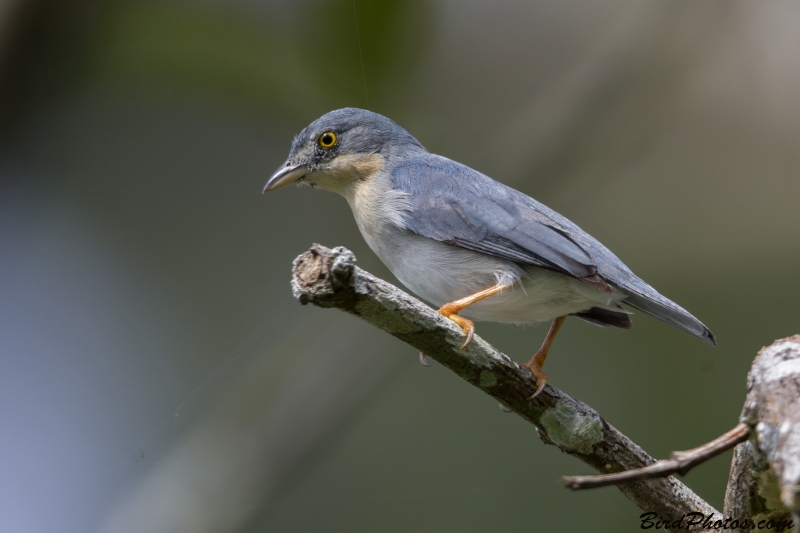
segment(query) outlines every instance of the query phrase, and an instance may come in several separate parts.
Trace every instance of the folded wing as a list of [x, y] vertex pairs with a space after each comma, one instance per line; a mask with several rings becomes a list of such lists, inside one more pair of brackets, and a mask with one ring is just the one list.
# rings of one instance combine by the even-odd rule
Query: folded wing
[[533, 199], [466, 166], [434, 154], [422, 154], [407, 160], [396, 167], [391, 176], [393, 189], [406, 193], [413, 215], [405, 218], [406, 229], [428, 238], [521, 263], [551, 269], [574, 277], [609, 293], [609, 285], [627, 294], [624, 302], [645, 313], [715, 345], [715, 337], [700, 321], [636, 276], [608, 249], [569, 220]]
[[525, 264], [529, 264], [551, 269], [579, 278], [591, 277], [597, 273], [597, 267], [590, 254], [554, 221], [530, 204], [530, 198], [487, 177], [468, 167], [438, 156], [427, 154], [413, 158], [396, 168], [392, 176], [394, 188], [407, 193], [415, 216], [407, 218], [406, 227], [417, 234], [443, 242]]

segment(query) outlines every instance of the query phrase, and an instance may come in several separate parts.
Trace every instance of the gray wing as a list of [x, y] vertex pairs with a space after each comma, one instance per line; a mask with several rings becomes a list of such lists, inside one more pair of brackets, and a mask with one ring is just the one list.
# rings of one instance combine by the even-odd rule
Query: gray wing
[[[405, 218], [406, 229], [432, 239], [517, 262], [552, 269], [583, 280], [598, 280], [602, 286], [607, 282], [626, 294], [625, 303], [645, 313], [715, 345], [715, 336], [697, 319], [681, 307], [660, 294], [648, 284], [636, 276], [608, 249], [572, 222], [533, 199], [466, 166], [435, 154], [423, 154], [411, 158], [397, 166], [391, 174], [392, 188], [405, 192], [411, 205], [411, 216]], [[602, 290], [594, 281], [587, 281]]]
[[537, 202], [517, 191], [501, 184], [470, 168], [442, 157], [427, 154], [408, 159], [392, 172], [393, 188], [405, 192], [411, 204], [413, 216], [407, 217], [406, 228], [420, 235], [454, 245], [521, 263], [534, 265], [559, 271], [578, 278], [592, 277], [597, 273], [597, 266], [590, 254], [562, 228], [538, 208]]

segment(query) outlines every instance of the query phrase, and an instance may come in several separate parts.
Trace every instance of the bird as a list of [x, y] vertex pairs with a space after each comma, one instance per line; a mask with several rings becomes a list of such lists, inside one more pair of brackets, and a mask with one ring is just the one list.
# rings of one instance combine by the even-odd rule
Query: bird
[[686, 310], [665, 297], [640, 278], [600, 242], [565, 217], [532, 198], [465, 165], [429, 151], [403, 127], [385, 116], [364, 109], [344, 108], [327, 113], [310, 124], [293, 139], [288, 158], [268, 180], [262, 192], [267, 193], [293, 184], [336, 192], [346, 199], [365, 242], [401, 283], [419, 297], [438, 307], [438, 312], [458, 325], [465, 335], [463, 350], [472, 342], [476, 321], [528, 324], [554, 320], [541, 346], [525, 366], [536, 379], [535, 397], [543, 390], [548, 378], [542, 367], [566, 316], [574, 316], [600, 326], [631, 329], [630, 313], [621, 304], [647, 314], [715, 346], [716, 338], [706, 326]]

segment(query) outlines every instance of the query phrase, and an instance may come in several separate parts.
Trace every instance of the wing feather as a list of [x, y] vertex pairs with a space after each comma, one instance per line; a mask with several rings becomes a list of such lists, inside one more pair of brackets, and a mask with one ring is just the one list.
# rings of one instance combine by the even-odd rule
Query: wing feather
[[532, 199], [489, 178], [468, 167], [432, 154], [426, 154], [411, 159], [397, 167], [392, 174], [393, 187], [406, 193], [413, 209], [413, 217], [407, 217], [406, 228], [420, 235], [465, 248], [525, 264], [530, 264], [563, 272], [580, 279], [596, 275], [597, 267], [590, 254], [571, 237], [568, 231], [536, 208]]

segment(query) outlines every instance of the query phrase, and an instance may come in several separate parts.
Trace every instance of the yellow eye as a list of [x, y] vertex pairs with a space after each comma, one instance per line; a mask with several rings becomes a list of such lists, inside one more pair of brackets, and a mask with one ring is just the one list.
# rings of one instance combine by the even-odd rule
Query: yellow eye
[[319, 146], [327, 149], [331, 148], [336, 144], [337, 138], [335, 134], [331, 131], [326, 131], [319, 136], [318, 141]]

